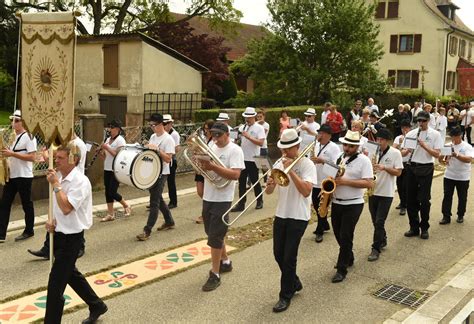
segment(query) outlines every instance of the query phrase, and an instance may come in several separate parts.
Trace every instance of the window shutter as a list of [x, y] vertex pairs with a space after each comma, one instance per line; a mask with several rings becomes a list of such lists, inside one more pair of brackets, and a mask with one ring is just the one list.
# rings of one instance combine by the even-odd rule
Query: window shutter
[[390, 53], [397, 53], [398, 47], [398, 35], [391, 35], [390, 38]]
[[419, 53], [421, 52], [421, 48], [422, 36], [421, 34], [415, 34], [414, 39], [414, 51], [415, 53]]
[[385, 18], [385, 9], [386, 3], [384, 2], [379, 2], [376, 9], [375, 18], [377, 18], [381, 19]]
[[398, 18], [399, 1], [393, 1], [392, 2], [388, 2], [388, 13], [387, 18]]
[[446, 88], [446, 90], [450, 90], [451, 80], [451, 73], [449, 70], [447, 73]]
[[103, 46], [103, 61], [104, 77], [103, 86], [108, 87], [118, 88], [118, 44], [108, 44]]
[[415, 70], [412, 70], [411, 73], [411, 88], [414, 89], [418, 88], [419, 80], [419, 72]]
[[396, 74], [396, 70], [388, 70], [388, 76], [389, 82], [392, 87], [395, 87], [395, 80]]

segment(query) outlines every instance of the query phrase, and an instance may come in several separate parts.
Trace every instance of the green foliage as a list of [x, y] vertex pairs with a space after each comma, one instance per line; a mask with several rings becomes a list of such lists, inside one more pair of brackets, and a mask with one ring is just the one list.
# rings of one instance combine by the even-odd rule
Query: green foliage
[[228, 100], [237, 96], [237, 87], [233, 73], [229, 73], [229, 78], [221, 82], [222, 86], [222, 92], [216, 95], [216, 99], [219, 103], [223, 103]]
[[308, 0], [292, 1], [268, 0], [268, 6], [272, 19], [269, 26], [274, 32], [262, 40], [249, 43], [249, 53], [240, 61], [233, 63], [232, 70], [239, 71], [253, 79], [256, 83], [255, 96], [259, 98], [282, 97], [296, 104], [319, 103], [328, 99], [335, 89], [343, 90], [353, 93], [377, 93], [385, 90], [386, 82], [376, 69], [375, 64], [382, 55], [382, 45], [377, 42], [378, 28], [373, 19], [375, 5], [367, 5], [365, 0]]
[[[375, 103], [382, 109], [386, 109], [397, 108], [399, 104], [408, 104], [413, 107], [415, 101], [421, 101], [422, 95], [421, 90], [408, 90], [402, 91], [392, 92], [380, 95], [373, 96]], [[424, 92], [424, 98], [426, 103], [431, 103], [434, 107], [438, 98], [441, 103], [447, 106], [448, 102], [454, 99], [460, 102], [466, 101], [467, 99], [457, 95], [445, 96], [436, 96], [435, 94]]]
[[1, 88], [12, 85], [14, 81], [14, 80], [0, 65], [0, 86]]
[[0, 125], [9, 125], [10, 123], [9, 116], [13, 114], [12, 113], [11, 111], [1, 111], [0, 109]]

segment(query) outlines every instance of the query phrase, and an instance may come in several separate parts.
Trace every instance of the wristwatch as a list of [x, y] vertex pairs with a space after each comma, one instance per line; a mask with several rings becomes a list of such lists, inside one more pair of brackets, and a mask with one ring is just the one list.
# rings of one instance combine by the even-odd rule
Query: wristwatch
[[60, 186], [56, 187], [53, 187], [54, 194], [55, 193], [57, 193], [62, 190], [62, 187]]

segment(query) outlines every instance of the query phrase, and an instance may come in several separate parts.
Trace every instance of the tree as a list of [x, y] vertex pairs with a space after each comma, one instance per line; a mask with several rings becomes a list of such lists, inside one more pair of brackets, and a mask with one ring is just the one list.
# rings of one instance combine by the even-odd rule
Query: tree
[[0, 1], [0, 108], [9, 110], [12, 109], [13, 105], [15, 89], [13, 76], [16, 74], [17, 60], [18, 23], [13, 11], [5, 5], [4, 1]]
[[317, 103], [329, 97], [333, 90], [342, 90], [352, 92], [368, 91], [373, 92], [383, 89], [385, 82], [374, 66], [383, 54], [382, 45], [376, 41], [379, 30], [373, 19], [375, 9], [374, 5], [367, 5], [365, 0], [307, 0], [291, 1], [269, 0], [267, 5], [271, 15], [271, 22], [268, 26], [274, 33], [259, 42], [252, 42], [249, 47], [249, 54], [240, 61], [233, 64], [232, 69], [247, 73], [256, 83], [256, 94], [263, 96], [286, 96], [289, 100], [299, 103]]
[[211, 37], [207, 34], [193, 35], [193, 29], [186, 20], [178, 24], [172, 23], [161, 23], [150, 30], [149, 35], [170, 47], [187, 56], [193, 60], [207, 67], [211, 72], [203, 75], [203, 88], [206, 92], [207, 96], [211, 98], [216, 98], [222, 91], [222, 86], [224, 81], [229, 79], [228, 64], [226, 59], [226, 55], [231, 49], [222, 45], [224, 39], [221, 37]]
[[[84, 19], [90, 19], [93, 24], [92, 34], [99, 34], [105, 29], [113, 30], [113, 33], [136, 31], [148, 31], [162, 22], [172, 22], [169, 10], [168, 0], [77, 0], [58, 0], [42, 3], [35, 1], [26, 1], [12, 0], [9, 7], [15, 10], [19, 10], [54, 11], [66, 11], [77, 9], [82, 12], [86, 12], [85, 18], [78, 18], [78, 30], [83, 34], [89, 34]], [[233, 7], [233, 0], [191, 0], [186, 11], [187, 17], [175, 22], [178, 23], [186, 21], [196, 16], [201, 16], [210, 20], [212, 26], [225, 29], [232, 28], [233, 24], [239, 21], [242, 16], [241, 12]]]

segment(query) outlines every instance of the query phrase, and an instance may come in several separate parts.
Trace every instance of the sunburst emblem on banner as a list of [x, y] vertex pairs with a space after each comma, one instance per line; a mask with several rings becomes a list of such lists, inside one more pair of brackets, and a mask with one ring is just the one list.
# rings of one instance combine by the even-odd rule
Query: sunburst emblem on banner
[[49, 57], [43, 57], [40, 61], [36, 68], [33, 76], [34, 80], [35, 87], [40, 95], [44, 102], [46, 102], [52, 98], [57, 88], [58, 80], [57, 73], [53, 64]]

